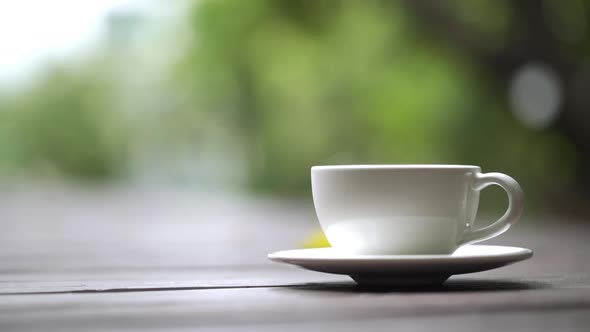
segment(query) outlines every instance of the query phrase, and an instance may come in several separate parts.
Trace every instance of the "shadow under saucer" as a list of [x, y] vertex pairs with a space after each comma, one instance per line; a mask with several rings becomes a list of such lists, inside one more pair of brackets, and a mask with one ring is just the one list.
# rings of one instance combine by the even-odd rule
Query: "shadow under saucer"
[[359, 284], [352, 282], [312, 283], [288, 286], [289, 289], [301, 291], [334, 292], [354, 293], [371, 292], [379, 293], [394, 292], [477, 292], [489, 292], [515, 290], [549, 289], [554, 287], [550, 284], [546, 282], [527, 280], [493, 279], [453, 278], [445, 282], [428, 284], [411, 284], [391, 286], [384, 284], [379, 285], [375, 283], [367, 284]]

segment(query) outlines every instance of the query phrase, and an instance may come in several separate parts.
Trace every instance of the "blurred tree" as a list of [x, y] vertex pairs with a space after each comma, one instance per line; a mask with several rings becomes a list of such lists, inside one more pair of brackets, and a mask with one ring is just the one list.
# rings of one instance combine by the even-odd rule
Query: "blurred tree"
[[[590, 7], [583, 1], [559, 2], [552, 0], [449, 1], [259, 0], [195, 0], [188, 14], [189, 28], [157, 40], [138, 32], [146, 27], [142, 19], [124, 16], [112, 18], [104, 47], [83, 64], [70, 63], [47, 73], [39, 81], [19, 95], [0, 98], [0, 170], [6, 175], [20, 172], [51, 173], [103, 179], [121, 175], [137, 160], [155, 168], [172, 167], [195, 170], [195, 159], [212, 157], [216, 162], [201, 166], [205, 174], [213, 174], [212, 168], [222, 168], [222, 172], [239, 172], [244, 161], [250, 188], [274, 193], [299, 194], [309, 191], [309, 166], [317, 164], [348, 163], [461, 163], [482, 165], [485, 169], [506, 172], [515, 176], [523, 185], [532, 202], [552, 191], [567, 191], [589, 179], [585, 170], [590, 164], [588, 108], [590, 101], [586, 92], [590, 77], [587, 63]], [[519, 72], [530, 63], [539, 63], [555, 72], [562, 95], [557, 121], [544, 128], [531, 128], [514, 116], [509, 92]], [[173, 73], [168, 72], [167, 62], [178, 54], [183, 54]], [[229, 158], [217, 155], [218, 151], [236, 156]], [[186, 51], [177, 40], [187, 41]], [[505, 199], [499, 190], [498, 200]]]
[[[444, 2], [430, 0], [404, 1], [404, 6], [431, 36], [460, 51], [482, 71], [493, 85], [490, 92], [499, 98], [505, 98], [506, 92], [520, 69], [533, 62], [541, 63], [556, 72], [562, 99], [558, 112], [558, 116], [552, 127], [545, 130], [544, 134], [555, 136], [556, 131], [564, 135], [577, 151], [577, 168], [576, 175], [579, 189], [585, 190], [587, 195], [590, 187], [590, 176], [586, 170], [590, 167], [590, 98], [587, 92], [590, 81], [590, 69], [588, 62], [590, 51], [590, 6], [587, 1], [577, 0], [565, 2], [550, 0], [539, 1], [533, 0], [501, 1], [453, 1], [451, 6]], [[390, 9], [394, 11], [398, 9], [394, 6]], [[544, 135], [538, 133], [540, 140]]]
[[119, 175], [125, 170], [126, 162], [125, 126], [122, 115], [117, 108], [115, 91], [108, 78], [98, 71], [78, 72], [56, 68], [51, 70], [33, 87], [16, 96], [4, 99], [0, 114], [3, 118], [0, 128], [0, 135], [4, 136], [0, 144], [0, 164], [4, 169], [5, 174], [30, 174], [43, 175], [58, 174], [83, 178], [108, 178]]
[[[477, 24], [481, 31], [482, 52], [499, 52], [519, 18], [512, 16], [512, 5], [506, 1], [495, 4], [480, 1], [471, 4], [427, 2], [355, 1], [205, 1], [196, 1], [192, 15], [194, 38], [179, 71], [183, 80], [192, 87], [196, 107], [217, 117], [233, 120], [230, 129], [240, 137], [240, 142], [247, 152], [250, 175], [254, 188], [285, 193], [297, 193], [309, 190], [309, 166], [316, 164], [341, 163], [458, 163], [481, 164], [485, 170], [505, 171], [517, 177], [534, 197], [554, 188], [556, 183], [569, 186], [576, 161], [575, 150], [558, 130], [550, 129], [539, 132], [521, 125], [510, 113], [506, 93], [491, 64], [480, 62], [469, 42], [470, 28], [454, 28], [462, 14], [467, 23]], [[441, 7], [449, 5], [453, 10], [454, 18], [439, 17]], [[563, 171], [558, 174], [553, 173], [556, 165]], [[450, 38], [438, 37], [448, 31]]]

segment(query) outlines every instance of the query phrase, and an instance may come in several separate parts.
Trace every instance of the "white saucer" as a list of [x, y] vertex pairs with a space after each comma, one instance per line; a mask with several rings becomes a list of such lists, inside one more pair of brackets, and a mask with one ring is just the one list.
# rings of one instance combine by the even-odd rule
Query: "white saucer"
[[532, 250], [524, 248], [492, 245], [468, 245], [457, 249], [452, 255], [355, 255], [343, 253], [331, 248], [304, 249], [281, 251], [269, 254], [268, 258], [272, 261], [296, 265], [306, 269], [327, 273], [348, 275], [358, 283], [366, 285], [391, 287], [432, 285], [442, 283], [452, 275], [478, 272], [497, 268], [530, 258], [533, 254]]

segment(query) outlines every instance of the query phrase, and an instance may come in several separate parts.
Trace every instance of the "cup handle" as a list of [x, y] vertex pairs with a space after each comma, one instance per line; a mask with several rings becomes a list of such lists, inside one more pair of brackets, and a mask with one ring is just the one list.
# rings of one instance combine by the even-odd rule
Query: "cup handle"
[[458, 246], [483, 241], [497, 236], [503, 233], [507, 230], [518, 220], [522, 213], [524, 205], [524, 194], [519, 184], [511, 177], [505, 174], [495, 173], [476, 173], [473, 189], [480, 191], [491, 185], [497, 185], [503, 188], [507, 192], [509, 202], [507, 210], [502, 217], [490, 225], [481, 229], [471, 230], [467, 230], [459, 241]]

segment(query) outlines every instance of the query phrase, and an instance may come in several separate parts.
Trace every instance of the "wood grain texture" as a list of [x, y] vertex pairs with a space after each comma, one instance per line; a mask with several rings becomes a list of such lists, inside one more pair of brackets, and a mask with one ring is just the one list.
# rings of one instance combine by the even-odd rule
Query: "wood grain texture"
[[45, 295], [17, 295], [3, 296], [0, 306], [0, 320], [5, 327], [15, 328], [40, 327], [57, 330], [107, 324], [137, 328], [176, 326], [237, 326], [253, 324], [295, 324], [299, 322], [319, 322], [323, 321], [385, 319], [396, 317], [426, 317], [434, 315], [492, 313], [536, 312], [561, 310], [590, 309], [590, 288], [544, 288], [513, 280], [456, 280], [445, 288], [416, 291], [378, 291], [359, 289], [351, 283], [324, 283], [286, 287], [258, 288], [208, 289], [153, 292], [59, 294]]
[[0, 308], [0, 331], [42, 330], [55, 331], [80, 330], [98, 331], [210, 329], [215, 330], [321, 330], [329, 326], [335, 330], [390, 330], [391, 326], [418, 331], [462, 327], [453, 330], [509, 329], [530, 331], [541, 328], [577, 331], [587, 329], [590, 306], [590, 226], [548, 216], [525, 219], [510, 231], [489, 243], [528, 247], [536, 251], [533, 259], [501, 269], [451, 278], [444, 286], [416, 291], [389, 291], [365, 289], [355, 285], [348, 277], [311, 272], [267, 261], [266, 254], [271, 251], [294, 248], [316, 227], [311, 204], [269, 199], [148, 189], [49, 187], [45, 188], [15, 188], [0, 191]]

